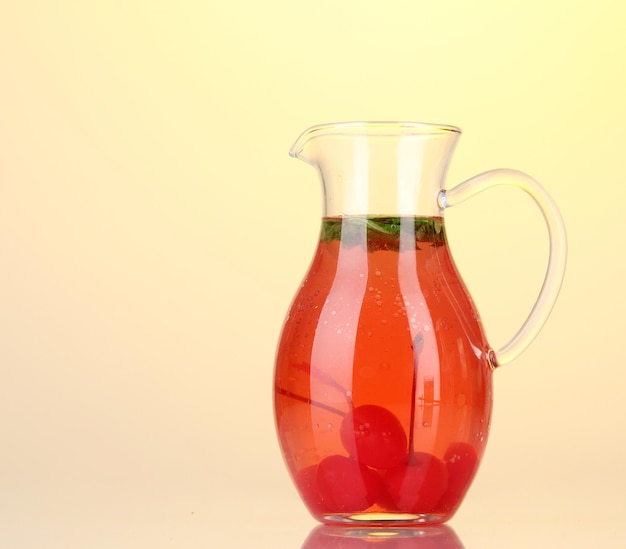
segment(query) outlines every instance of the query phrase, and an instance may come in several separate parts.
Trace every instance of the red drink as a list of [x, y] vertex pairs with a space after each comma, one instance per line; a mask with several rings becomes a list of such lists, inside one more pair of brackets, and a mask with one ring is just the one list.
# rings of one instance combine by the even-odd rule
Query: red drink
[[355, 521], [371, 523], [445, 521], [456, 511], [476, 471], [486, 442], [491, 410], [491, 367], [487, 358], [490, 351], [474, 307], [450, 256], [442, 218], [385, 218], [347, 217], [324, 219], [318, 248], [304, 283], [294, 299], [282, 333], [276, 360], [275, 411], [279, 438], [288, 469], [312, 515], [325, 522]]

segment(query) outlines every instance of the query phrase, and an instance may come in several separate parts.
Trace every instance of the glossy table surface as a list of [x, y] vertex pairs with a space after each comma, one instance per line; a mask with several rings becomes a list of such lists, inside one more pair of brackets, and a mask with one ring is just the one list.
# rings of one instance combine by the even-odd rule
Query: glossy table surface
[[237, 498], [223, 496], [221, 509], [200, 501], [169, 501], [156, 499], [149, 501], [112, 500], [98, 504], [91, 502], [82, 506], [61, 499], [58, 506], [40, 510], [28, 516], [4, 513], [1, 518], [0, 542], [2, 547], [52, 549], [64, 547], [117, 548], [157, 548], [166, 547], [189, 548], [356, 549], [427, 549], [542, 548], [560, 547], [575, 548], [626, 548], [620, 514], [624, 509], [622, 497], [606, 498], [608, 507], [585, 510], [577, 508], [575, 498], [543, 497], [533, 506], [523, 499], [524, 508], [505, 498], [500, 501], [480, 501], [476, 498], [467, 499], [464, 508], [446, 525], [407, 529], [381, 528], [377, 529], [332, 527], [319, 525], [309, 517], [297, 499], [287, 491], [276, 494], [239, 493]]

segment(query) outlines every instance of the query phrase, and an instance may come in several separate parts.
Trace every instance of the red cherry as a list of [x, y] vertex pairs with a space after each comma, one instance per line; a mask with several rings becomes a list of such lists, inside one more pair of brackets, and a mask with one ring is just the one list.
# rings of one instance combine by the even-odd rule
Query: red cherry
[[427, 453], [417, 452], [411, 456], [409, 464], [390, 469], [385, 476], [384, 482], [388, 493], [391, 497], [398, 511], [406, 513], [419, 514], [431, 512], [446, 490], [448, 482], [448, 475], [445, 464], [435, 457]]
[[330, 512], [357, 512], [365, 510], [375, 503], [382, 490], [381, 479], [376, 472], [351, 458], [338, 455], [332, 455], [322, 460], [319, 464], [317, 474], [317, 483], [324, 507]]
[[444, 456], [444, 460], [448, 473], [448, 487], [445, 493], [437, 505], [437, 510], [443, 512], [448, 512], [456, 508], [461, 501], [473, 478], [478, 466], [478, 457], [473, 446], [467, 443], [461, 442], [455, 442], [450, 445]]
[[297, 488], [303, 500], [313, 515], [324, 513], [324, 504], [319, 489], [317, 479], [318, 465], [313, 465], [300, 470], [295, 476], [294, 480]]
[[406, 463], [407, 453], [407, 438], [401, 423], [395, 415], [385, 408], [375, 405], [363, 405], [352, 409], [344, 418], [340, 430], [341, 442], [350, 455], [363, 464], [376, 468], [387, 469]]

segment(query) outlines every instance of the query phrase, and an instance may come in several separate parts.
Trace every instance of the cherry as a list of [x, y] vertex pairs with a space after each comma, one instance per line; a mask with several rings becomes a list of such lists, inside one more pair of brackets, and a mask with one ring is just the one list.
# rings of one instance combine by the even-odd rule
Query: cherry
[[384, 481], [387, 491], [398, 511], [413, 514], [422, 514], [431, 512], [447, 489], [448, 483], [448, 473], [445, 464], [434, 456], [421, 452], [416, 452], [411, 457], [407, 465], [402, 465], [389, 470], [385, 476]]
[[340, 436], [343, 445], [350, 455], [363, 464], [371, 467], [383, 469], [391, 468], [406, 463], [407, 455], [407, 438], [399, 419], [391, 412], [385, 408], [375, 405], [363, 405], [353, 409], [344, 417], [340, 430]]
[[332, 455], [325, 458], [319, 463], [317, 473], [317, 485], [325, 508], [330, 512], [357, 512], [365, 510], [376, 502], [382, 490], [382, 484], [379, 475], [373, 470], [351, 458], [338, 455]]
[[478, 465], [478, 457], [473, 446], [464, 442], [455, 442], [450, 445], [444, 455], [444, 460], [448, 473], [448, 488], [437, 505], [437, 510], [443, 512], [448, 512], [454, 509], [459, 504], [467, 489], [474, 475]]
[[313, 465], [300, 470], [295, 476], [294, 480], [302, 498], [312, 513], [313, 514], [320, 514], [324, 513], [324, 504], [319, 489], [317, 479], [318, 467], [317, 465]]

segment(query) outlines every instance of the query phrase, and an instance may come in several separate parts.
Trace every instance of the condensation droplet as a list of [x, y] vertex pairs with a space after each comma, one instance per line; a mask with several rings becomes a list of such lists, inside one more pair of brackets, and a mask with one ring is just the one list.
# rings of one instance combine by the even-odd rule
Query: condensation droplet
[[315, 423], [317, 424], [314, 424], [314, 429], [319, 429], [319, 424]]
[[381, 272], [378, 268], [375, 272], [375, 276], [381, 276], [382, 273]]
[[425, 421], [422, 423], [423, 427], [428, 427], [431, 425], [426, 421]]
[[333, 424], [332, 423], [328, 423], [327, 425], [327, 429], [330, 430], [332, 430], [333, 426]]

